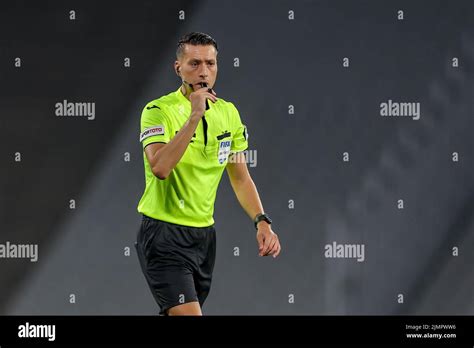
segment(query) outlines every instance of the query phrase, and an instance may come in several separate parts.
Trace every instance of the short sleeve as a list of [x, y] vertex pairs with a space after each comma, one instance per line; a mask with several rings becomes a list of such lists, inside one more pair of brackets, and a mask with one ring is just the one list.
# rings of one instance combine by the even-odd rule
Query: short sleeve
[[246, 125], [243, 124], [238, 111], [234, 104], [230, 103], [232, 111], [233, 135], [231, 149], [232, 152], [238, 152], [246, 150], [248, 147], [248, 134]]
[[141, 117], [140, 130], [140, 141], [143, 147], [144, 148], [151, 143], [161, 142], [164, 143], [168, 143], [170, 139], [171, 130], [169, 121], [164, 111], [158, 106], [150, 103], [143, 109]]

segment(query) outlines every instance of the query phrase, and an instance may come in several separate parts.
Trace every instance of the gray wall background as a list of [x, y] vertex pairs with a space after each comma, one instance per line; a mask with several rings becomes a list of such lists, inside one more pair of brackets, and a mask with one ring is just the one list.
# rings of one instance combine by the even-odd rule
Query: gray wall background
[[[474, 4], [469, 1], [283, 1], [206, 1], [186, 2], [119, 2], [96, 4], [80, 1], [2, 4], [0, 19], [0, 129], [1, 135], [0, 160], [0, 243], [38, 243], [40, 260], [0, 259], [0, 314], [155, 314], [159, 311], [141, 273], [133, 246], [141, 219], [135, 209], [144, 187], [142, 149], [138, 141], [140, 112], [146, 102], [178, 88], [179, 82], [173, 70], [175, 44], [180, 36], [190, 31], [207, 32], [219, 42], [219, 74], [215, 88], [219, 96], [235, 103], [249, 131], [250, 149], [257, 151], [257, 166], [249, 169], [284, 249], [277, 259], [258, 257], [254, 226], [240, 207], [224, 173], [216, 201], [217, 257], [212, 288], [203, 310], [206, 315], [275, 314], [301, 315], [322, 314], [474, 314], [474, 225], [473, 144]], [[54, 104], [63, 100], [96, 102], [96, 119], [55, 117]], [[421, 103], [421, 119], [380, 117], [379, 104], [388, 100]], [[365, 261], [324, 258], [324, 246], [331, 242], [365, 244]], [[22, 68], [14, 68], [14, 58], [22, 57]], [[123, 67], [123, 57], [131, 57], [131, 68]], [[342, 67], [342, 58], [350, 57], [350, 68]], [[76, 10], [76, 21], [69, 20], [69, 10]], [[397, 20], [397, 10], [404, 10], [404, 21]], [[452, 57], [459, 58], [459, 68], [452, 68]], [[404, 210], [397, 209], [397, 199], [404, 199]], [[185, 10], [186, 20], [178, 20], [178, 11]], [[21, 152], [22, 162], [14, 162], [14, 153]], [[342, 162], [343, 152], [349, 152], [350, 162]], [[459, 152], [459, 162], [452, 162], [452, 152]], [[76, 199], [76, 209], [69, 209], [69, 199]], [[132, 154], [130, 162], [124, 162], [124, 152]], [[295, 12], [295, 20], [288, 20], [288, 10]], [[459, 256], [452, 256], [452, 247], [459, 247]], [[294, 105], [295, 114], [288, 114], [288, 105]], [[233, 65], [235, 56], [241, 61], [238, 69]], [[71, 293], [76, 296], [76, 304], [69, 303]], [[404, 303], [398, 303], [398, 294], [404, 294]], [[240, 248], [240, 256], [234, 256], [234, 247]], [[289, 209], [289, 200], [294, 200], [294, 209]], [[128, 246], [132, 255], [123, 255]]]

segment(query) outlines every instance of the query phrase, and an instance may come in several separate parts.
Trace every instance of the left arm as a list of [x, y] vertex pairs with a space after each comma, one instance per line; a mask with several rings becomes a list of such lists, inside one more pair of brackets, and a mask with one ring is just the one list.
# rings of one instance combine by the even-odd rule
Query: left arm
[[[257, 189], [248, 171], [245, 156], [242, 152], [234, 153], [235, 158], [227, 164], [226, 168], [230, 181], [231, 185], [240, 204], [249, 217], [253, 220], [258, 213], [263, 213], [264, 211]], [[277, 234], [272, 231], [271, 225], [264, 221], [260, 221], [258, 224], [257, 239], [259, 247], [259, 255], [262, 256], [273, 255], [275, 258], [280, 252], [281, 248]]]

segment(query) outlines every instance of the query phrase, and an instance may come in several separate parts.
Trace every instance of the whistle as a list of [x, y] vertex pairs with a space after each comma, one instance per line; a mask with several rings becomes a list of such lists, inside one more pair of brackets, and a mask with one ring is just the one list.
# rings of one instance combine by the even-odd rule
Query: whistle
[[[207, 87], [207, 83], [203, 82], [199, 83], [201, 84], [201, 88]], [[209, 108], [208, 100], [206, 98], [206, 110], [210, 109]], [[212, 93], [212, 89], [210, 87], [208, 90], [209, 93]]]

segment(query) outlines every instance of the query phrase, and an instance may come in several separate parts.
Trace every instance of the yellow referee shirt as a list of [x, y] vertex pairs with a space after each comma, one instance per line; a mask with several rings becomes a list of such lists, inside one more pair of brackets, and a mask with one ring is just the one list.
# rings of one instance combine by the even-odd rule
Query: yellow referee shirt
[[[184, 154], [176, 166], [165, 180], [158, 179], [152, 172], [146, 156], [143, 151], [146, 187], [137, 208], [138, 212], [159, 220], [182, 225], [196, 227], [206, 227], [214, 224], [213, 214], [216, 194], [219, 183], [231, 152], [238, 152], [248, 149], [248, 135], [246, 127], [242, 122], [238, 111], [233, 103], [218, 98], [216, 104], [208, 100], [209, 108], [204, 115], [205, 119], [201, 119], [191, 140]], [[143, 110], [141, 116], [140, 141], [144, 149], [149, 144], [159, 142], [168, 143], [184, 125], [191, 113], [191, 103], [179, 89], [148, 103]]]

